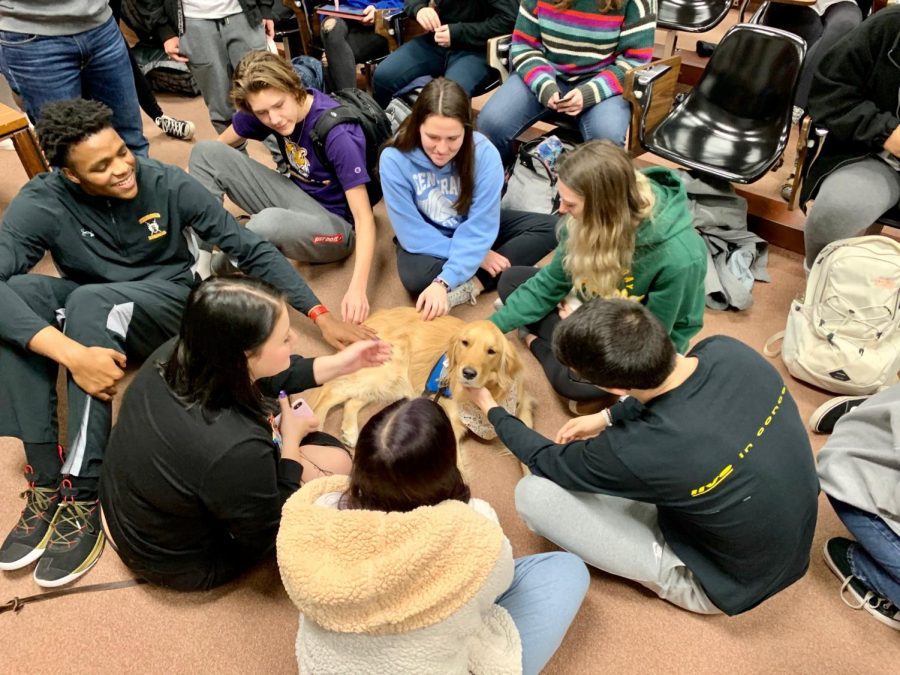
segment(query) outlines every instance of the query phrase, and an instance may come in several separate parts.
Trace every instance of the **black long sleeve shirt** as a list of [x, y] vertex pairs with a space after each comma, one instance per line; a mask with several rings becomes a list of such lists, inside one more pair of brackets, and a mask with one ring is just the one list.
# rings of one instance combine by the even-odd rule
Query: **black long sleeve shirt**
[[[512, 33], [518, 13], [518, 0], [487, 0], [483, 2], [477, 2], [473, 0], [437, 0], [435, 8], [442, 23], [448, 25], [451, 39], [449, 50], [474, 51], [484, 53], [488, 39], [499, 36]], [[422, 9], [429, 6], [429, 0], [405, 0], [405, 11], [414, 21], [417, 13]]]
[[688, 354], [698, 358], [698, 368], [682, 385], [643, 404], [633, 398], [612, 406], [614, 424], [594, 438], [557, 445], [497, 406], [488, 415], [502, 441], [535, 475], [545, 477], [569, 490], [608, 494], [657, 505], [660, 527], [668, 544], [699, 580], [710, 599], [727, 615], [746, 611], [803, 576], [807, 568], [817, 512], [818, 483], [809, 439], [795, 404], [777, 371], [753, 350], [732, 338], [720, 336], [703, 340]]
[[319, 302], [313, 292], [281, 253], [270, 243], [240, 225], [202, 185], [179, 168], [148, 159], [137, 158], [138, 195], [131, 201], [90, 196], [56, 170], [36, 176], [23, 187], [3, 216], [0, 235], [0, 338], [24, 348], [34, 335], [49, 324], [35, 314], [6, 283], [12, 276], [27, 273], [49, 251], [61, 275], [79, 284], [88, 284], [162, 279], [191, 286], [196, 283], [197, 237], [215, 245], [238, 260], [239, 267], [249, 274], [265, 280], [285, 292], [291, 305], [304, 313]]
[[[169, 341], [147, 359], [125, 394], [116, 426], [112, 430], [104, 461], [100, 489], [101, 503], [114, 540], [126, 560], [137, 561], [140, 568], [161, 575], [205, 571], [212, 578], [221, 575], [221, 567], [254, 560], [273, 548], [284, 501], [299, 488], [302, 469], [298, 463], [281, 458], [272, 437], [272, 429], [240, 412], [225, 409], [214, 414], [197, 406], [186, 406], [166, 384], [157, 365], [169, 357], [174, 341]], [[288, 371], [257, 383], [266, 396], [275, 396], [280, 389], [293, 392], [317, 386], [313, 374], [313, 360], [293, 356]]]

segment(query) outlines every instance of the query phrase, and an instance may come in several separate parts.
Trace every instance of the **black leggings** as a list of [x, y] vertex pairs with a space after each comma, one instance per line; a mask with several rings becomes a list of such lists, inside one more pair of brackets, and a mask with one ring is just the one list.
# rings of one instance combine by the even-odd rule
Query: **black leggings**
[[[552, 346], [553, 331], [561, 320], [555, 309], [540, 320], [525, 327], [537, 338], [530, 344], [530, 351], [537, 358], [554, 390], [563, 397], [575, 401], [592, 401], [605, 397], [607, 393], [595, 385], [581, 381], [574, 377], [569, 369], [557, 360], [553, 353]], [[498, 285], [498, 294], [504, 302], [515, 290], [538, 272], [538, 267], [511, 267], [501, 275]]]
[[[321, 34], [324, 46], [327, 63], [325, 74], [326, 91], [330, 92], [341, 89], [356, 87], [356, 64], [386, 55], [388, 51], [387, 41], [381, 36], [376, 34], [371, 25], [366, 25], [356, 21], [348, 21], [333, 17], [327, 17], [323, 23]], [[331, 21], [335, 23], [329, 28], [325, 28]]]
[[160, 106], [150, 85], [137, 63], [129, 47], [128, 53], [133, 72], [136, 90], [139, 104], [142, 110], [154, 121], [159, 117], [163, 115], [163, 111]]
[[[137, 95], [140, 107], [149, 117], [155, 121], [158, 117], [162, 116], [163, 112], [146, 78], [137, 63], [129, 46], [128, 53], [133, 73]], [[114, 16], [117, 22], [122, 21], [121, 8], [121, 0], [110, 0], [109, 5]]]
[[[556, 216], [504, 209], [500, 212], [500, 226], [498, 236], [491, 249], [506, 257], [513, 266], [535, 264], [557, 245], [555, 230]], [[415, 254], [407, 251], [398, 244], [396, 248], [398, 271], [403, 285], [413, 297], [417, 297], [439, 274], [446, 263], [446, 259], [423, 254]], [[487, 292], [496, 288], [498, 279], [480, 267], [474, 274]]]
[[772, 3], [764, 18], [765, 25], [783, 29], [798, 35], [807, 42], [808, 48], [801, 70], [793, 105], [806, 109], [814, 74], [819, 64], [826, 53], [837, 41], [862, 21], [862, 14], [856, 2], [847, 1], [829, 7], [821, 17], [813, 10], [808, 7], [778, 3]]

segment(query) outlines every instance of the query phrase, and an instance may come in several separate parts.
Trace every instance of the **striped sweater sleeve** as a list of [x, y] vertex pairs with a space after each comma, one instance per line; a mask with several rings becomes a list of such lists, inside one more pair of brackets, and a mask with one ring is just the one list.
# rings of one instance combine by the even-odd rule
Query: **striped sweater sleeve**
[[657, 0], [628, 0], [624, 18], [614, 59], [610, 64], [599, 71], [596, 76], [578, 86], [583, 98], [583, 108], [587, 109], [603, 100], [622, 93], [624, 86], [625, 72], [633, 68], [648, 63], [652, 60], [656, 19]]
[[537, 0], [522, 0], [512, 37], [510, 52], [510, 62], [516, 72], [545, 107], [553, 94], [560, 90], [556, 82], [556, 68], [547, 59], [544, 54], [537, 14]]

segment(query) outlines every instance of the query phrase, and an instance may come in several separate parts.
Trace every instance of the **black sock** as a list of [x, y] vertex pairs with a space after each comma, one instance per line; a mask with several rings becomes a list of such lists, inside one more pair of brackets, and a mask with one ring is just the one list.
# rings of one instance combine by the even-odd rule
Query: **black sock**
[[66, 477], [71, 484], [72, 496], [77, 501], [96, 501], [98, 498], [98, 492], [99, 478], [80, 477], [71, 475]]
[[31, 467], [32, 482], [39, 487], [56, 487], [60, 480], [60, 473], [62, 465], [62, 459], [59, 452], [59, 447], [57, 443], [25, 443], [25, 449], [26, 461]]

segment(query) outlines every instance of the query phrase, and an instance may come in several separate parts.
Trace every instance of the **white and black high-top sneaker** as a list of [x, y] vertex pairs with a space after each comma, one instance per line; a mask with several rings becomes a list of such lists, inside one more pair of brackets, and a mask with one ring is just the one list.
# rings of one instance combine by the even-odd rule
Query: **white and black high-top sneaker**
[[193, 122], [179, 119], [164, 114], [155, 119], [156, 125], [168, 136], [182, 140], [189, 140], [193, 137], [195, 130], [195, 126]]

